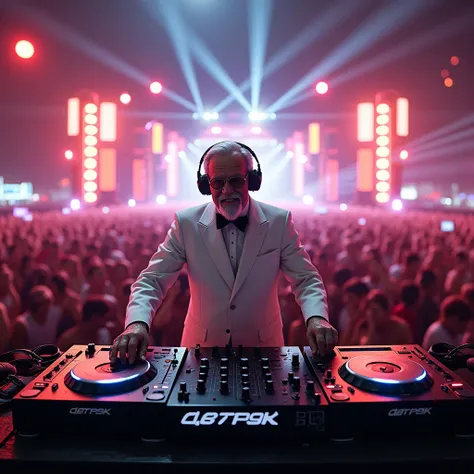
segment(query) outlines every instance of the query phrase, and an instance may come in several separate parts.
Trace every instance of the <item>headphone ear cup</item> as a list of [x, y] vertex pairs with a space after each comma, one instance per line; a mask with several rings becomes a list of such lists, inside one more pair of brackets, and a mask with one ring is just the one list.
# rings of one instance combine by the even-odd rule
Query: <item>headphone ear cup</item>
[[258, 170], [253, 170], [249, 172], [248, 181], [248, 187], [249, 191], [257, 191], [260, 189], [262, 177]]
[[206, 175], [202, 175], [204, 176], [201, 176], [197, 183], [200, 193], [204, 195], [211, 195], [211, 191], [209, 182]]

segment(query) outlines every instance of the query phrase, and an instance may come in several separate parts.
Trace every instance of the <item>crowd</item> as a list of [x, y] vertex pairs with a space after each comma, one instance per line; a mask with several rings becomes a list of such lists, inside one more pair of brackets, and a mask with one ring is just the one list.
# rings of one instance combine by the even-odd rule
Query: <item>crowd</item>
[[[474, 342], [474, 216], [460, 215], [447, 217], [455, 222], [454, 232], [441, 232], [440, 223], [447, 215], [431, 213], [396, 213], [363, 209], [319, 213], [294, 210], [294, 219], [301, 241], [320, 273], [327, 288], [330, 320], [339, 332], [339, 345], [417, 343], [426, 348], [439, 341], [456, 345], [465, 342]], [[97, 209], [65, 215], [54, 213], [34, 214], [31, 223], [12, 217], [0, 217], [0, 353], [13, 348], [32, 348], [52, 342], [65, 351], [73, 344], [109, 344], [123, 330], [126, 310], [132, 284], [165, 237], [173, 218], [173, 211], [163, 208], [129, 209], [113, 208], [107, 216]], [[150, 330], [150, 343], [156, 345], [179, 346], [190, 295], [185, 267], [160, 307]], [[285, 342], [289, 345], [307, 345], [303, 318], [286, 279], [282, 273], [280, 281], [280, 296]]]

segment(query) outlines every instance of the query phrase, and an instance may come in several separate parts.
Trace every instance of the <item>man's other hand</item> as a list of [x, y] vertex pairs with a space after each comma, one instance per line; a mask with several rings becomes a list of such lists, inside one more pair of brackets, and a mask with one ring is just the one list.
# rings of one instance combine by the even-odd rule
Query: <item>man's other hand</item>
[[128, 356], [128, 362], [133, 365], [138, 355], [138, 359], [144, 361], [146, 357], [146, 353], [149, 341], [148, 332], [148, 328], [146, 324], [142, 322], [136, 322], [129, 325], [114, 341], [110, 354], [110, 362], [112, 365], [116, 363], [118, 356], [123, 364], [127, 363], [127, 354]]
[[323, 356], [331, 354], [331, 353], [338, 341], [338, 332], [327, 320], [321, 317], [312, 317], [308, 319], [307, 326], [307, 336], [313, 355], [319, 355]]

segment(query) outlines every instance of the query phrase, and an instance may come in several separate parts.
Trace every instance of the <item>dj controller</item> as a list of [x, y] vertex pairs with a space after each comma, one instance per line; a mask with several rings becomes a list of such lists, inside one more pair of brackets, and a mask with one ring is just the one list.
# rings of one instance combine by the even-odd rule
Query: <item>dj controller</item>
[[316, 440], [321, 439], [347, 440], [384, 434], [397, 436], [420, 435], [443, 435], [474, 436], [474, 389], [457, 375], [417, 345], [337, 347], [329, 357], [313, 356], [307, 347], [302, 353], [298, 347], [210, 348], [197, 346], [191, 349], [182, 348], [148, 347], [146, 360], [131, 364], [109, 364], [109, 346], [97, 346], [92, 343], [86, 346], [74, 345], [15, 396], [12, 402], [13, 423], [18, 433], [26, 436], [44, 434], [128, 435], [150, 440], [193, 438], [207, 434], [216, 439], [233, 437], [237, 440], [256, 439]]

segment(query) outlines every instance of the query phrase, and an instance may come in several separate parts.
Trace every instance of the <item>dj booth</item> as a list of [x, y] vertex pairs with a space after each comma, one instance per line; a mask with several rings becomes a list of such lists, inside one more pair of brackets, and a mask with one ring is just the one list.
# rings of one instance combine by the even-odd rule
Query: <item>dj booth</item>
[[17, 393], [0, 416], [0, 469], [2, 473], [46, 469], [50, 472], [74, 469], [89, 472], [128, 472], [138, 469], [165, 469], [169, 472], [182, 472], [202, 468], [209, 472], [241, 471], [252, 466], [277, 470], [290, 467], [312, 469], [330, 468], [332, 472], [348, 472], [358, 468], [371, 471], [394, 466], [398, 468], [461, 468], [474, 466], [474, 390], [466, 380], [416, 345], [339, 347], [328, 358], [314, 357], [308, 348], [287, 347], [267, 348], [175, 348], [149, 347], [145, 362], [111, 366], [108, 359], [109, 347], [91, 345], [73, 346]]

